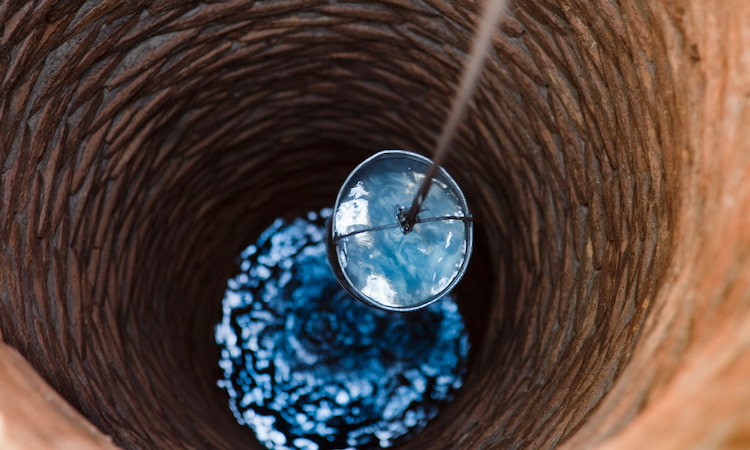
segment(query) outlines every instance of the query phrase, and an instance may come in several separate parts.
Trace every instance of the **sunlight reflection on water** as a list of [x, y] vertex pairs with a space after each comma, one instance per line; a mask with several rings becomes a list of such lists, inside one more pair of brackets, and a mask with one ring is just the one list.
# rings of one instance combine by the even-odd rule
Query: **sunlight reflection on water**
[[217, 384], [228, 391], [230, 408], [239, 422], [253, 429], [261, 443], [270, 449], [304, 448], [308, 449], [389, 447], [409, 438], [422, 430], [462, 385], [469, 348], [468, 336], [456, 304], [449, 296], [425, 309], [409, 313], [389, 312], [369, 307], [349, 296], [339, 285], [327, 264], [323, 224], [332, 211], [325, 208], [320, 214], [314, 212], [290, 222], [277, 219], [256, 242], [242, 251], [239, 274], [229, 280], [223, 302], [223, 318], [216, 328], [216, 341], [222, 347], [220, 364], [225, 376]]

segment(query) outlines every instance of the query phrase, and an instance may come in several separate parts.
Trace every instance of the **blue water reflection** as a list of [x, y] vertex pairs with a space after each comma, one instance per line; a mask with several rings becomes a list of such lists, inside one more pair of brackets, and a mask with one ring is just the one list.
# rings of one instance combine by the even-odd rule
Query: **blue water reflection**
[[290, 222], [277, 219], [256, 242], [241, 253], [240, 272], [229, 281], [223, 302], [223, 319], [216, 329], [216, 342], [222, 346], [220, 365], [225, 377], [217, 384], [228, 391], [230, 408], [239, 422], [253, 429], [261, 443], [270, 449], [330, 449], [389, 447], [418, 433], [462, 385], [469, 348], [468, 336], [455, 302], [449, 297], [425, 309], [409, 313], [389, 312], [369, 307], [351, 297], [339, 286], [327, 264], [324, 240], [324, 222], [331, 212], [327, 209]]

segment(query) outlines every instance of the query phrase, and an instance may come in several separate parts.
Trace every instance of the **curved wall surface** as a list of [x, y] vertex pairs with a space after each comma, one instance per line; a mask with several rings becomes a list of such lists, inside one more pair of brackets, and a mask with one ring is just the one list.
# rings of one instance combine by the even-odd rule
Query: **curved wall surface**
[[[429, 154], [452, 95], [478, 13], [476, 1], [331, 2], [319, 0], [196, 2], [148, 1], [0, 2], [0, 326], [5, 344], [0, 352], [1, 438], [9, 445], [114, 444], [126, 448], [260, 448], [250, 431], [236, 424], [215, 381], [219, 378], [213, 328], [234, 256], [274, 219], [330, 205], [345, 175], [362, 159], [380, 149], [401, 148]], [[477, 251], [457, 297], [475, 342], [466, 387], [408, 448], [589, 447], [601, 445], [614, 448], [748, 445], [750, 437], [750, 213], [750, 5], [741, 1], [707, 1], [688, 6], [670, 0], [609, 2], [525, 0], [512, 3], [510, 17], [501, 25], [476, 95], [445, 166], [463, 187], [475, 217]]]

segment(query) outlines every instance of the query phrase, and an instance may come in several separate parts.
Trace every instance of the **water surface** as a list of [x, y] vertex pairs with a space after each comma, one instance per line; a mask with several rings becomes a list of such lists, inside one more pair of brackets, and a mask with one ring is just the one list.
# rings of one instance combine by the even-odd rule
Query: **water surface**
[[229, 406], [238, 422], [252, 429], [260, 442], [270, 449], [335, 449], [388, 447], [414, 436], [426, 426], [462, 385], [469, 348], [468, 336], [455, 302], [449, 296], [425, 309], [410, 313], [390, 312], [372, 308], [352, 298], [338, 285], [327, 263], [324, 241], [324, 222], [331, 212], [327, 209], [292, 221], [277, 220], [251, 245], [242, 252], [237, 275], [229, 280], [223, 302], [223, 318], [216, 328], [216, 341], [222, 347], [220, 365], [225, 377], [217, 383], [229, 393]]

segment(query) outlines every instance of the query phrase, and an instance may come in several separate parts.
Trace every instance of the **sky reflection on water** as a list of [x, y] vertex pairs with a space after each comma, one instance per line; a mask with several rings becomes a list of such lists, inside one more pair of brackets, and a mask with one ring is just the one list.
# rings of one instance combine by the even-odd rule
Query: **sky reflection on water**
[[326, 261], [324, 221], [332, 213], [326, 209], [289, 222], [278, 219], [260, 237], [258, 241], [241, 252], [240, 273], [229, 280], [223, 302], [223, 318], [216, 328], [216, 341], [222, 347], [220, 364], [225, 377], [217, 383], [228, 392], [230, 408], [239, 422], [254, 430], [260, 442], [270, 449], [336, 449], [389, 447], [411, 437], [423, 429], [462, 384], [469, 348], [468, 336], [455, 302], [449, 296], [425, 309], [409, 313], [389, 312], [369, 307], [349, 296], [337, 283]]
[[337, 197], [332, 220], [332, 238], [335, 244], [335, 267], [340, 270], [340, 277], [352, 293], [367, 302], [389, 310], [410, 310], [417, 309], [438, 299], [448, 292], [462, 277], [471, 254], [473, 238], [472, 221], [461, 219], [470, 217], [463, 195], [453, 179], [444, 171], [434, 178], [428, 194], [421, 206], [417, 222], [409, 233], [405, 233], [399, 221], [399, 211], [407, 211], [424, 180], [424, 173], [432, 162], [415, 153], [398, 150], [387, 150], [378, 153], [364, 161], [349, 175]]

